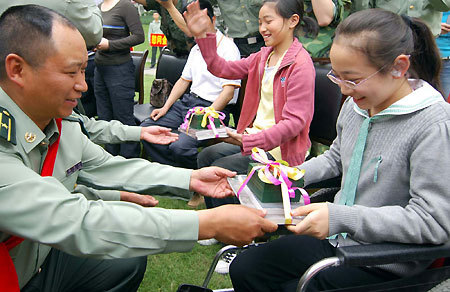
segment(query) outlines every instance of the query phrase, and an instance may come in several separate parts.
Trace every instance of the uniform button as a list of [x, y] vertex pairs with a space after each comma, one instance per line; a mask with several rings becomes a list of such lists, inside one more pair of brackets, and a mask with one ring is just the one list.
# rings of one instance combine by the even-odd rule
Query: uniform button
[[36, 138], [36, 134], [28, 132], [25, 133], [25, 138], [26, 142], [31, 143], [33, 143], [34, 142]]
[[246, 23], [249, 23], [251, 21], [247, 20], [246, 19]]
[[244, 9], [245, 7], [245, 5], [243, 5], [240, 7]]
[[38, 270], [38, 275], [42, 270], [40, 267]]
[[409, 7], [411, 10], [415, 8], [414, 5], [410, 5]]

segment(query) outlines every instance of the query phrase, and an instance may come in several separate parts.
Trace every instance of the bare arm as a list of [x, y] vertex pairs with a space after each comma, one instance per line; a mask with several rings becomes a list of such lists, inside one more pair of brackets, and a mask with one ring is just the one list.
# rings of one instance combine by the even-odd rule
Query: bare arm
[[227, 85], [225, 86], [224, 86], [222, 91], [219, 95], [217, 99], [213, 102], [211, 106], [216, 110], [219, 111], [225, 108], [225, 107], [233, 97], [234, 93], [235, 87], [234, 85]]
[[333, 21], [334, 17], [334, 12], [335, 6], [332, 0], [312, 0], [313, 11], [319, 25], [319, 26], [323, 27], [327, 26]]

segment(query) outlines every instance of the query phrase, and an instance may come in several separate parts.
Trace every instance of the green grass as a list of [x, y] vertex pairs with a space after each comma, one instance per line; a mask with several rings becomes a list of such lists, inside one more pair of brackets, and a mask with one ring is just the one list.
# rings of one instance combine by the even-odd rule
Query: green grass
[[[148, 263], [146, 273], [139, 289], [140, 292], [169, 291], [175, 291], [180, 284], [186, 283], [198, 285], [202, 285], [210, 265], [216, 253], [222, 246], [218, 244], [211, 246], [201, 246], [198, 243], [190, 253], [177, 253], [154, 255], [148, 256]], [[192, 209], [188, 207], [186, 201], [162, 197], [158, 197], [160, 207], [171, 209]], [[228, 275], [225, 276], [214, 273], [208, 288], [215, 289], [219, 289], [232, 287], [230, 279]], [[205, 207], [204, 204], [198, 207], [199, 210]]]

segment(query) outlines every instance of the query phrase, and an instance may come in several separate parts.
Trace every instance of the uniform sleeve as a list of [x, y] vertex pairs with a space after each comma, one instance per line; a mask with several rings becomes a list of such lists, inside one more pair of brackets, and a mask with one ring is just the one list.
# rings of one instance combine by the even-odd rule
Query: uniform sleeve
[[441, 12], [445, 12], [450, 10], [450, 0], [429, 0], [430, 4], [432, 5], [434, 9]]
[[109, 121], [96, 120], [83, 115], [77, 115], [82, 121], [85, 128], [88, 132], [90, 136], [91, 141], [98, 144], [112, 143], [110, 144], [118, 143], [136, 141], [140, 141], [141, 127], [137, 126], [132, 126], [124, 125], [120, 122], [116, 120]]
[[[450, 233], [450, 206], [448, 196], [449, 191], [448, 174], [450, 155], [450, 121], [433, 124], [425, 131], [416, 137], [409, 160], [410, 176], [409, 203], [405, 206], [396, 205], [377, 207], [370, 207], [358, 205], [350, 206], [337, 205], [329, 203], [330, 234], [345, 232], [351, 235], [355, 240], [374, 243], [387, 241], [396, 242], [422, 244], [440, 244], [448, 242]], [[393, 196], [402, 195], [393, 193]], [[388, 227], [389, 232], [385, 232]]]
[[120, 201], [120, 191], [112, 190], [96, 190], [92, 188], [82, 185], [77, 185], [75, 188], [74, 193], [79, 193], [83, 194], [86, 198], [88, 200], [98, 200], [100, 199], [106, 201]]
[[67, 18], [73, 22], [82, 35], [86, 43], [87, 47], [93, 47], [97, 45], [100, 41], [103, 35], [102, 20], [101, 13], [99, 9], [93, 0], [74, 0], [72, 1], [68, 1], [69, 4], [67, 6], [66, 11], [62, 12]]
[[[51, 246], [76, 256], [87, 256], [102, 259], [143, 256], [149, 254], [191, 250], [198, 237], [198, 217], [195, 211], [175, 210], [167, 210], [159, 208], [146, 208], [128, 202], [88, 201], [82, 194], [70, 193], [64, 185], [54, 177], [42, 177], [26, 166], [18, 155], [0, 152], [0, 164], [0, 228], [2, 232], [19, 236], [29, 240]], [[125, 159], [103, 155], [90, 149], [85, 149], [89, 153], [86, 157], [86, 176], [104, 182], [107, 175], [100, 175], [101, 169], [110, 176], [109, 181], [114, 181], [124, 187], [132, 186], [134, 181], [138, 186], [146, 182], [154, 188], [159, 184], [178, 185], [185, 188], [189, 180], [189, 172], [173, 170], [169, 175], [168, 168], [137, 159], [129, 165]], [[176, 183], [169, 183], [167, 179], [158, 174], [161, 170], [166, 177], [177, 177]], [[111, 177], [112, 172], [106, 172], [104, 168], [113, 169], [116, 174]], [[95, 162], [100, 170], [95, 171], [91, 170]], [[95, 159], [92, 155], [99, 155], [104, 157]]]
[[130, 32], [130, 35], [124, 38], [115, 40], [109, 40], [109, 50], [113, 51], [126, 49], [142, 43], [145, 41], [145, 36], [144, 32], [137, 9], [129, 2], [123, 2], [127, 4], [120, 7], [123, 9], [121, 14]]

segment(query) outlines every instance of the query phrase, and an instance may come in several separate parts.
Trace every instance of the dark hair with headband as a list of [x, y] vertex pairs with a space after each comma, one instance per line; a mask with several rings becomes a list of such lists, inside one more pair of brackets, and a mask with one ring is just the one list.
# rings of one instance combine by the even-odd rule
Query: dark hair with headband
[[263, 4], [264, 3], [275, 3], [276, 10], [281, 17], [288, 19], [296, 13], [299, 17], [299, 22], [296, 27], [296, 29], [303, 28], [304, 33], [309, 37], [313, 37], [317, 36], [319, 29], [317, 22], [312, 18], [304, 15], [304, 0], [264, 0]]
[[10, 7], [0, 17], [0, 80], [6, 78], [5, 61], [6, 57], [10, 54], [16, 54], [23, 58], [30, 66], [34, 68], [44, 64], [47, 58], [54, 50], [54, 43], [52, 39], [52, 32], [55, 21], [60, 23], [75, 30], [77, 29], [69, 20], [60, 14], [54, 11], [44, 7], [36, 5], [23, 5]]
[[341, 23], [338, 26], [335, 33], [335, 42], [341, 37], [345, 37], [347, 44], [367, 55], [370, 62], [380, 69], [387, 64], [392, 64], [392, 66], [387, 66], [380, 71], [383, 74], [391, 70], [395, 59], [401, 54], [410, 55], [411, 65], [408, 72], [412, 78], [419, 78], [425, 80], [438, 90], [440, 90], [440, 84], [439, 75], [441, 67], [440, 53], [436, 45], [434, 37], [427, 25], [419, 19], [406, 16], [401, 16], [385, 10], [379, 9], [369, 9], [353, 13]]

